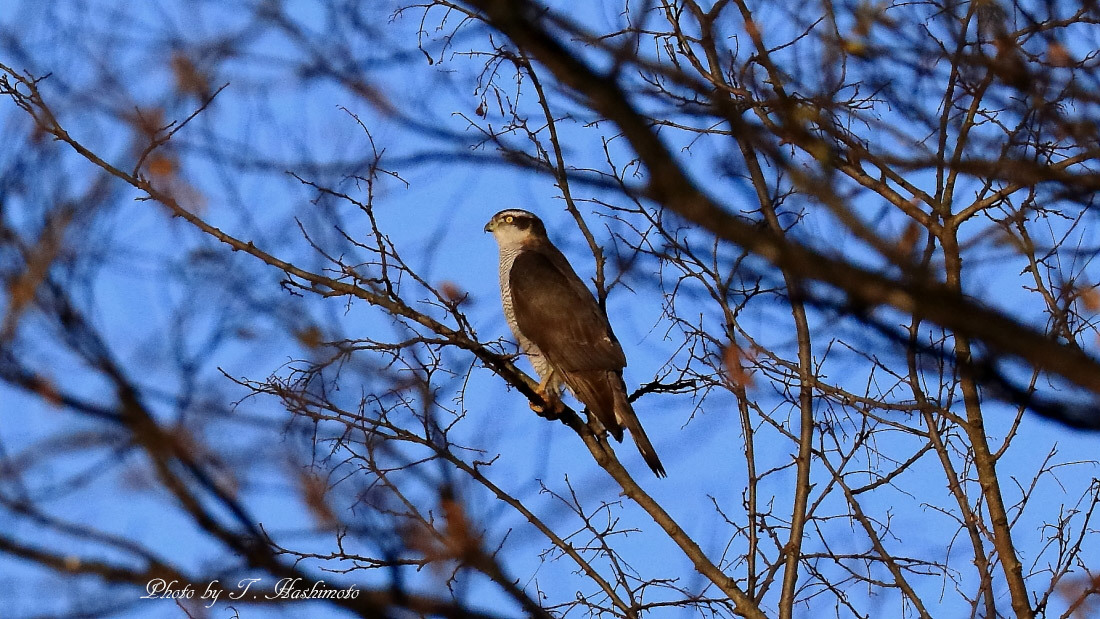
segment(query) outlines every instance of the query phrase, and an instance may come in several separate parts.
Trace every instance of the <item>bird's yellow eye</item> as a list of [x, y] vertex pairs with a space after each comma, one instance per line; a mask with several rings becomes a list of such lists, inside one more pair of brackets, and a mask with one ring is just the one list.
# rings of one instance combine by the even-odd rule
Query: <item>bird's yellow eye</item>
[[511, 223], [514, 221], [514, 217], [512, 216], [506, 216], [505, 218], [505, 222], [507, 223]]

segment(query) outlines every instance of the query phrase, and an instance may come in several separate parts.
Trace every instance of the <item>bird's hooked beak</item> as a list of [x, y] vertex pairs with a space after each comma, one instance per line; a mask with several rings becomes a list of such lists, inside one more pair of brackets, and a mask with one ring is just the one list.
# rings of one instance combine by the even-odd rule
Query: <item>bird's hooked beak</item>
[[492, 232], [494, 228], [494, 222], [495, 221], [491, 220], [484, 226], [484, 232]]

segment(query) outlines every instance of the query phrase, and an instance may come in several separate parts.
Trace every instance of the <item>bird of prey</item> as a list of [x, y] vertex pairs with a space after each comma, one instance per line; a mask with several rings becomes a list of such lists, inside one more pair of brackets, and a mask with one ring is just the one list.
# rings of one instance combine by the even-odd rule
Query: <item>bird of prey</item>
[[603, 311], [592, 294], [561, 253], [549, 240], [543, 222], [531, 212], [509, 208], [494, 215], [484, 228], [486, 232], [492, 232], [499, 246], [501, 295], [505, 317], [515, 337], [540, 377], [539, 394], [551, 405], [560, 404], [561, 387], [566, 386], [616, 440], [622, 442], [624, 428], [629, 432], [646, 462], [658, 477], [665, 477], [665, 470], [629, 402], [622, 373], [626, 365], [625, 355]]

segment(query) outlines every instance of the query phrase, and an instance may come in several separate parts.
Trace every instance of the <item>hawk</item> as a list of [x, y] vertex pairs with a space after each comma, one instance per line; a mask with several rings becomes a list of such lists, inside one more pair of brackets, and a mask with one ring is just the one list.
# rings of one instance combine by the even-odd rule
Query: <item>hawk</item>
[[501, 295], [505, 317], [521, 348], [531, 362], [540, 378], [538, 390], [545, 401], [553, 405], [559, 402], [563, 385], [567, 387], [617, 441], [622, 442], [624, 428], [629, 432], [646, 462], [658, 477], [665, 477], [665, 470], [629, 402], [622, 373], [626, 365], [625, 355], [605, 315], [592, 294], [561, 253], [549, 240], [543, 222], [531, 212], [509, 208], [494, 215], [483, 230], [492, 232], [499, 246]]

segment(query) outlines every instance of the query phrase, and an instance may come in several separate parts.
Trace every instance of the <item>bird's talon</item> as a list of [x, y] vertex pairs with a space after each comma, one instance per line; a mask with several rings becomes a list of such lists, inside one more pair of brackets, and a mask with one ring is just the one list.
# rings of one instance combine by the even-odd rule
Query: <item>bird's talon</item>
[[564, 405], [559, 399], [550, 397], [549, 395], [540, 391], [538, 394], [540, 398], [545, 405], [534, 402], [529, 402], [530, 408], [537, 414], [542, 417], [553, 420], [559, 419], [564, 409]]

